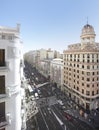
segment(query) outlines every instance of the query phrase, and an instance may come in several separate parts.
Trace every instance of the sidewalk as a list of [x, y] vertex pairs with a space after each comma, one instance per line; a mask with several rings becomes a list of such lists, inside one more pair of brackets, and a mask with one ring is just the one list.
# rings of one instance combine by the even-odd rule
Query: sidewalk
[[75, 117], [76, 118], [78, 118], [82, 121], [86, 123], [94, 129], [95, 129], [93, 125], [93, 124], [90, 119], [90, 115], [86, 116], [88, 117], [86, 119], [85, 117], [80, 115], [79, 110], [70, 109], [71, 115]]

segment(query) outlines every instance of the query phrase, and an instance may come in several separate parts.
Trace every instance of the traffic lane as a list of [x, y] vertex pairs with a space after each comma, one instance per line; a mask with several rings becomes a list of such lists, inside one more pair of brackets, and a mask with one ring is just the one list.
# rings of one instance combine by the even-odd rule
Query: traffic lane
[[93, 128], [83, 121], [82, 121], [78, 118], [76, 118], [68, 113], [67, 111], [64, 111], [63, 114], [66, 118], [66, 119], [72, 123], [75, 127], [75, 128], [79, 128], [81, 130], [93, 130]]
[[62, 110], [57, 109], [57, 105], [54, 105], [52, 108], [54, 111], [61, 119], [67, 126], [68, 128], [69, 126], [69, 129], [73, 130], [71, 129], [75, 130], [73, 129], [77, 130], [79, 128], [81, 130], [93, 130], [92, 127], [89, 126], [89, 125], [82, 121], [77, 118], [75, 118], [67, 113], [65, 112], [60, 111]]
[[49, 107], [44, 107], [42, 110], [42, 111], [44, 115], [49, 128], [49, 130], [57, 130], [54, 119], [52, 117], [52, 112], [47, 108]]
[[72, 130], [76, 130], [76, 128], [74, 124], [71, 122], [73, 121], [71, 121], [66, 118], [65, 117], [61, 112], [58, 108], [57, 110], [57, 105], [53, 105], [52, 107], [51, 105], [51, 109], [53, 109], [53, 110], [56, 114], [62, 121], [65, 125], [66, 125], [67, 129]]
[[[44, 112], [45, 120], [46, 120], [48, 125], [50, 129], [51, 130], [63, 130], [61, 125], [59, 123], [55, 116], [52, 112], [53, 111], [48, 110], [47, 106], [46, 108], [45, 106], [42, 110], [43, 114]], [[46, 114], [45, 115], [45, 113], [46, 113]]]
[[36, 117], [39, 129], [40, 130], [47, 130], [46, 125], [40, 112], [38, 113], [37, 113]]

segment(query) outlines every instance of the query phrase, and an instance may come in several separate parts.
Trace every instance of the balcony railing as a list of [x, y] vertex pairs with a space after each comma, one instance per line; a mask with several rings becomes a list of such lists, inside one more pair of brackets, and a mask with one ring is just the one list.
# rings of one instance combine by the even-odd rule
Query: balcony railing
[[20, 92], [20, 87], [19, 89], [18, 85], [12, 85], [7, 87], [7, 92], [6, 92], [9, 97], [12, 95], [17, 93]]
[[5, 126], [11, 124], [11, 114], [9, 113], [7, 113], [6, 116], [0, 116], [0, 128]]
[[4, 98], [8, 95], [5, 94], [0, 94], [0, 99]]
[[4, 126], [8, 125], [8, 123], [5, 117], [4, 116], [0, 116], [0, 127], [4, 127]]
[[0, 65], [0, 71], [7, 71], [9, 68], [9, 62], [5, 62], [4, 64]]

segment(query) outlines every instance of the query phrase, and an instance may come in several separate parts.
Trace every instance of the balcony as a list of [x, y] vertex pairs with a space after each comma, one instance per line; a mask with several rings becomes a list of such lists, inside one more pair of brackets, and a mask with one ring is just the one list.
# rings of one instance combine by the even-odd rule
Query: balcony
[[9, 62], [6, 62], [1, 64], [0, 62], [0, 72], [8, 71], [10, 67], [9, 66]]
[[6, 113], [6, 117], [4, 116], [0, 116], [0, 128], [3, 127], [7, 126], [7, 125], [11, 124], [11, 116], [9, 112], [7, 115]]
[[11, 95], [15, 94], [20, 92], [20, 87], [19, 89], [18, 85], [10, 85], [12, 86], [8, 86], [6, 92], [8, 97], [11, 97]]
[[4, 127], [10, 123], [10, 118], [11, 120], [10, 116], [10, 113], [9, 113], [5, 115], [5, 102], [1, 102], [0, 105], [0, 128]]
[[1, 116], [3, 117], [0, 117], [0, 128], [5, 126], [9, 124], [8, 123], [5, 117]]
[[0, 99], [6, 98], [8, 96], [5, 94], [0, 94]]
[[5, 90], [6, 92], [5, 87], [5, 76], [3, 75], [4, 76], [0, 76], [0, 99], [5, 97], [6, 95], [6, 94]]

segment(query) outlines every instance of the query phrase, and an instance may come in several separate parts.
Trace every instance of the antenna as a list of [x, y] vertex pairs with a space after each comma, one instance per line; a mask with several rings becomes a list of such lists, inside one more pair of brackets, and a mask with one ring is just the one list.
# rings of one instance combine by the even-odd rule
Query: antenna
[[87, 26], [88, 24], [88, 15], [87, 17]]

